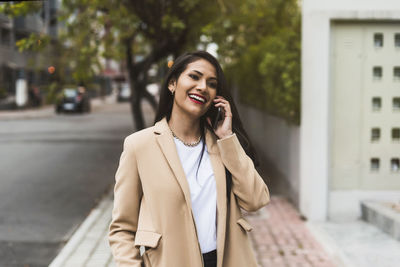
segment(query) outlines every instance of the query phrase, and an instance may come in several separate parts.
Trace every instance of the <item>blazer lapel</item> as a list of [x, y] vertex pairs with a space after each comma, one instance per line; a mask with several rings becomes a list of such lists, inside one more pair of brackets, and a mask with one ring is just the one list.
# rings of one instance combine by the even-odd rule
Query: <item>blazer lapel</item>
[[220, 157], [219, 151], [216, 139], [213, 133], [211, 133], [207, 128], [206, 133], [206, 142], [212, 167], [213, 167], [214, 175], [216, 181], [217, 197], [217, 267], [221, 267], [224, 253], [225, 242], [226, 228], [227, 207], [226, 190], [226, 181], [225, 168]]
[[190, 192], [189, 186], [181, 163], [176, 148], [172, 134], [167, 123], [166, 118], [165, 118], [160, 121], [156, 123], [155, 128], [156, 138], [161, 150], [164, 155], [176, 178], [182, 190], [187, 204], [190, 210], [192, 210]]

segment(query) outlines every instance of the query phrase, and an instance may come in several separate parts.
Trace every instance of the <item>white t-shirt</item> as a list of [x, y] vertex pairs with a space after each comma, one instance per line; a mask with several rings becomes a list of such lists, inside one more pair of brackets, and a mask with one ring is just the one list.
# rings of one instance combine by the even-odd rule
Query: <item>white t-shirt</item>
[[[185, 146], [181, 141], [176, 138], [174, 138], [178, 154], [181, 162], [189, 185], [191, 198], [192, 210], [194, 216], [201, 252], [206, 253], [216, 249], [217, 244], [216, 229], [216, 184], [212, 167], [207, 149], [207, 146], [205, 146], [199, 169], [198, 166], [201, 155], [203, 140], [194, 147]], [[196, 177], [197, 169], [198, 169], [197, 179]]]

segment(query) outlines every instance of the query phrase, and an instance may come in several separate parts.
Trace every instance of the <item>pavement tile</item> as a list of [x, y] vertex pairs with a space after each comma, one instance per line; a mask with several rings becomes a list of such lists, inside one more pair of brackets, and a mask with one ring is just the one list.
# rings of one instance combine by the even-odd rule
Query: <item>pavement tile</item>
[[245, 215], [249, 223], [253, 225], [254, 229], [250, 234], [251, 240], [256, 253], [257, 259], [261, 267], [280, 266], [290, 266], [321, 267], [322, 265], [331, 267], [335, 266], [329, 256], [314, 238], [305, 225], [305, 222], [301, 220], [300, 216], [296, 210], [285, 198], [277, 196], [272, 196], [270, 203], [256, 214], [246, 213]]

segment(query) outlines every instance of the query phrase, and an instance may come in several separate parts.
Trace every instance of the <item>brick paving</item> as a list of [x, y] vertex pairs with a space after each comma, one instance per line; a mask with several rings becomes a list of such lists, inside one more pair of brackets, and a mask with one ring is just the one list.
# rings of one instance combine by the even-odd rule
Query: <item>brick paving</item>
[[285, 198], [277, 196], [272, 196], [271, 201], [267, 206], [254, 213], [248, 213], [244, 216], [253, 227], [253, 231], [249, 234], [260, 266], [265, 267], [334, 267], [336, 266], [320, 244], [315, 240], [297, 211]]

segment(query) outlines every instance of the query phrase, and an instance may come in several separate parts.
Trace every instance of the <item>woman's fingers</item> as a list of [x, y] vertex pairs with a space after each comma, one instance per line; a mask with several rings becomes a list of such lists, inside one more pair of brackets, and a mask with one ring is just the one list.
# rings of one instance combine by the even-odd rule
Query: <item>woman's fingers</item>
[[232, 134], [232, 116], [230, 104], [227, 100], [220, 96], [218, 96], [212, 101], [215, 103], [213, 103], [216, 108], [221, 107], [223, 108], [224, 112], [224, 119], [216, 124], [218, 125], [216, 129], [215, 130], [216, 135], [220, 138], [223, 138]]
[[215, 100], [214, 98], [215, 106], [216, 107], [223, 107], [225, 112], [225, 117], [231, 117], [232, 115], [229, 102], [226, 100], [222, 98], [216, 98]]

